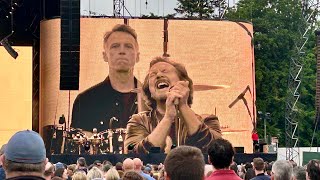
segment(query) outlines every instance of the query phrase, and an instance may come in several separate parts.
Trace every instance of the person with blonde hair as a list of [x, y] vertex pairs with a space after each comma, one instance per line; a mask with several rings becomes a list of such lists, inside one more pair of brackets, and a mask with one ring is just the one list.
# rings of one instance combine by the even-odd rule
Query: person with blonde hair
[[72, 177], [72, 180], [87, 180], [87, 177], [84, 171], [80, 172], [82, 171], [77, 171], [79, 172], [75, 172]]
[[120, 179], [120, 177], [118, 171], [114, 168], [110, 168], [107, 173], [106, 173], [104, 177], [105, 177], [105, 180], [116, 180]]
[[90, 169], [87, 175], [87, 179], [89, 180], [96, 179], [101, 179], [103, 178], [103, 174], [101, 170], [100, 169], [96, 167], [92, 167], [91, 171]]

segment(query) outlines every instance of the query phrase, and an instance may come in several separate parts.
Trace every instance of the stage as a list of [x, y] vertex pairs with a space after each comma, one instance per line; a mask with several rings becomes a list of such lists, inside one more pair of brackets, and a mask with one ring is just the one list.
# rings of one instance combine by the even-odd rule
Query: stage
[[[140, 158], [145, 164], [151, 163], [149, 164], [158, 164], [163, 163], [166, 156], [166, 154], [160, 153], [152, 153], [148, 154], [112, 154], [90, 155], [74, 155], [66, 154], [56, 155], [52, 155], [48, 157], [50, 161], [50, 162], [54, 163], [61, 162], [69, 165], [70, 164], [75, 164], [78, 158], [79, 157], [83, 157], [85, 158], [88, 165], [92, 164], [95, 160], [100, 160], [102, 163], [105, 159], [106, 160], [110, 161], [114, 166], [117, 162], [121, 162], [126, 158], [132, 158], [136, 157]], [[253, 158], [260, 157], [269, 162], [274, 161], [276, 161], [277, 157], [277, 153], [256, 153], [252, 154], [240, 153], [236, 153], [234, 159], [237, 164], [249, 162], [252, 162]], [[209, 155], [205, 154], [204, 153], [204, 157], [206, 161], [206, 163], [208, 163], [207, 159]]]

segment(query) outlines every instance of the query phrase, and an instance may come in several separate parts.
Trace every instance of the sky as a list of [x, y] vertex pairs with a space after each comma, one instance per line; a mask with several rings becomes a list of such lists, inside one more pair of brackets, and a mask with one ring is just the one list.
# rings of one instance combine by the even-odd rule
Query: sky
[[[152, 13], [158, 16], [166, 16], [167, 14], [171, 14], [175, 13], [174, 7], [175, 8], [176, 8], [178, 3], [177, 0], [124, 0], [125, 6], [126, 7], [124, 15], [126, 16], [130, 16], [129, 14], [134, 17], [138, 17], [142, 15], [150, 15], [150, 13]], [[89, 11], [96, 13], [95, 15], [98, 16], [104, 15], [111, 16], [113, 15], [113, 0], [81, 0], [81, 15], [88, 16], [90, 16]], [[233, 6], [238, 0], [227, 0], [225, 1], [229, 3], [229, 6]]]

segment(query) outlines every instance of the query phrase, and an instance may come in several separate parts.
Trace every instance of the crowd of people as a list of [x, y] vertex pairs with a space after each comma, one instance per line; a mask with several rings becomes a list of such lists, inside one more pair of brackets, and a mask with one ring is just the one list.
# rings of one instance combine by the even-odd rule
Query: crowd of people
[[42, 180], [46, 179], [65, 180], [158, 180], [242, 180], [240, 179], [249, 180], [266, 180], [270, 179], [277, 180], [320, 180], [320, 160], [311, 160], [308, 164], [303, 167], [299, 166], [293, 161], [279, 160], [270, 163], [264, 162], [263, 158], [254, 158], [252, 162], [238, 165], [233, 161], [235, 152], [233, 146], [228, 140], [222, 139], [217, 139], [213, 141], [208, 149], [208, 161], [210, 165], [206, 164], [202, 151], [197, 147], [182, 145], [171, 150], [168, 154], [163, 164], [145, 164], [138, 158], [127, 158], [117, 164], [113, 164], [106, 159], [104, 162], [97, 160], [91, 165], [87, 165], [85, 157], [79, 157], [75, 164], [66, 165], [62, 162], [52, 163], [46, 158], [46, 150], [43, 140], [39, 134], [30, 130], [26, 130], [18, 132], [11, 137], [7, 144], [3, 145], [0, 151], [0, 179], [29, 179]]

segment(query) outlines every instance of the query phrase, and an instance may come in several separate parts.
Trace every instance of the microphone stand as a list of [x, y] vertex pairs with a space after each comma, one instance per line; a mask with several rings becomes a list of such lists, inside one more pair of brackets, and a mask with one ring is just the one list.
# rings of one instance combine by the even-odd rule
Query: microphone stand
[[176, 135], [177, 139], [177, 145], [179, 148], [180, 144], [180, 129], [181, 131], [180, 126], [180, 121], [179, 114], [180, 116], [179, 105], [179, 99], [175, 99], [174, 102], [175, 107], [176, 111], [175, 124], [176, 129], [177, 131]]
[[114, 134], [112, 127], [113, 121], [118, 121], [118, 119], [114, 117], [112, 117], [109, 122], [109, 128], [108, 133], [109, 145], [110, 153], [113, 153], [113, 132]]

